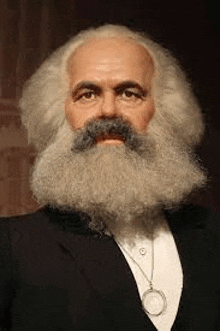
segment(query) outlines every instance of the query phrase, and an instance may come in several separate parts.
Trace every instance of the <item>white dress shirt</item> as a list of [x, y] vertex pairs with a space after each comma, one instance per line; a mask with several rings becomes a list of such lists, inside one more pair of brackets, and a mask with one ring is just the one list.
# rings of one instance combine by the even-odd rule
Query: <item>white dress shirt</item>
[[[122, 240], [116, 240], [121, 243], [119, 246], [127, 261], [135, 278], [141, 300], [144, 292], [150, 288], [148, 280], [144, 276], [140, 269], [136, 264], [137, 263], [150, 280], [152, 269], [152, 247], [154, 250], [154, 257], [153, 288], [161, 291], [165, 294], [167, 305], [166, 309], [161, 315], [157, 316], [148, 315], [151, 321], [155, 326], [158, 331], [170, 331], [174, 322], [178, 310], [183, 284], [183, 273], [177, 249], [173, 236], [165, 220], [164, 229], [159, 231], [152, 245], [152, 241], [146, 237], [136, 237], [132, 242], [132, 244], [127, 242], [126, 239]], [[134, 264], [133, 258], [136, 262]]]

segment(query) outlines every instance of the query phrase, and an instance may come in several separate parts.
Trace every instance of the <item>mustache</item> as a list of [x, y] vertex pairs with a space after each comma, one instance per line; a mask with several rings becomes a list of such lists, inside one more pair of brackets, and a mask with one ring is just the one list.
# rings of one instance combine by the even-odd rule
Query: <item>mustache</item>
[[75, 153], [86, 151], [96, 145], [97, 139], [111, 136], [120, 138], [124, 143], [127, 148], [138, 153], [141, 153], [142, 139], [141, 135], [135, 132], [135, 131], [131, 124], [121, 117], [115, 118], [106, 118], [94, 120], [90, 122], [82, 129], [78, 132], [73, 144], [71, 151]]

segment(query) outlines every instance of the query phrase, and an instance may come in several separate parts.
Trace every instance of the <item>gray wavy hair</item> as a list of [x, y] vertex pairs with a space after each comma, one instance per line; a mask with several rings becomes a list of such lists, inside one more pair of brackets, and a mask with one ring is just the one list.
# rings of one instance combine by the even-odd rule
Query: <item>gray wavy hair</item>
[[148, 128], [148, 133], [153, 130], [158, 136], [161, 132], [172, 136], [175, 134], [187, 147], [193, 147], [200, 142], [204, 129], [204, 125], [201, 110], [186, 76], [170, 52], [159, 45], [142, 33], [134, 32], [126, 27], [117, 25], [104, 25], [97, 28], [91, 28], [81, 32], [56, 51], [49, 57], [29, 80], [25, 85], [20, 103], [22, 121], [27, 130], [29, 141], [34, 144], [38, 152], [44, 150], [55, 138], [58, 131], [65, 122], [64, 103], [68, 94], [67, 73], [67, 65], [70, 55], [81, 45], [89, 39], [100, 39], [112, 37], [130, 39], [134, 40], [145, 47], [153, 59], [155, 71], [153, 86], [153, 92], [155, 104], [155, 114]]

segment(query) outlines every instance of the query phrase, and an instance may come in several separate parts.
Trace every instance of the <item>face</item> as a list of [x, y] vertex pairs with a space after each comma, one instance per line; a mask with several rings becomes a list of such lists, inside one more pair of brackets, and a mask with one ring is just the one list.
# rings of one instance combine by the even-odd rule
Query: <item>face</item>
[[[65, 116], [74, 131], [81, 129], [90, 121], [101, 118], [112, 118], [120, 116], [129, 122], [138, 133], [147, 133], [147, 127], [155, 112], [152, 91], [152, 85], [154, 70], [153, 61], [145, 48], [133, 41], [120, 38], [110, 38], [101, 40], [95, 39], [87, 42], [78, 48], [76, 52], [70, 57], [68, 64], [68, 83], [70, 88], [70, 92], [65, 103]], [[110, 136], [105, 136], [97, 141], [98, 144], [107, 145], [111, 144], [118, 145], [123, 141], [118, 137]]]

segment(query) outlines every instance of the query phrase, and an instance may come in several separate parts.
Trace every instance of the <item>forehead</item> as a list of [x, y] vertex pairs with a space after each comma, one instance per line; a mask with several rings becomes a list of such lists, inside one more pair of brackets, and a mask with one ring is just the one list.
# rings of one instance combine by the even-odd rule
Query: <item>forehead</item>
[[99, 39], [92, 39], [88, 40], [82, 45], [77, 48], [75, 52], [72, 53], [68, 60], [67, 69], [69, 76], [75, 76], [86, 75], [92, 73], [108, 73], [113, 75], [117, 72], [123, 72], [140, 74], [142, 73], [152, 75], [154, 71], [153, 59], [144, 46], [138, 44], [135, 40], [115, 37], [109, 37], [111, 38]]

